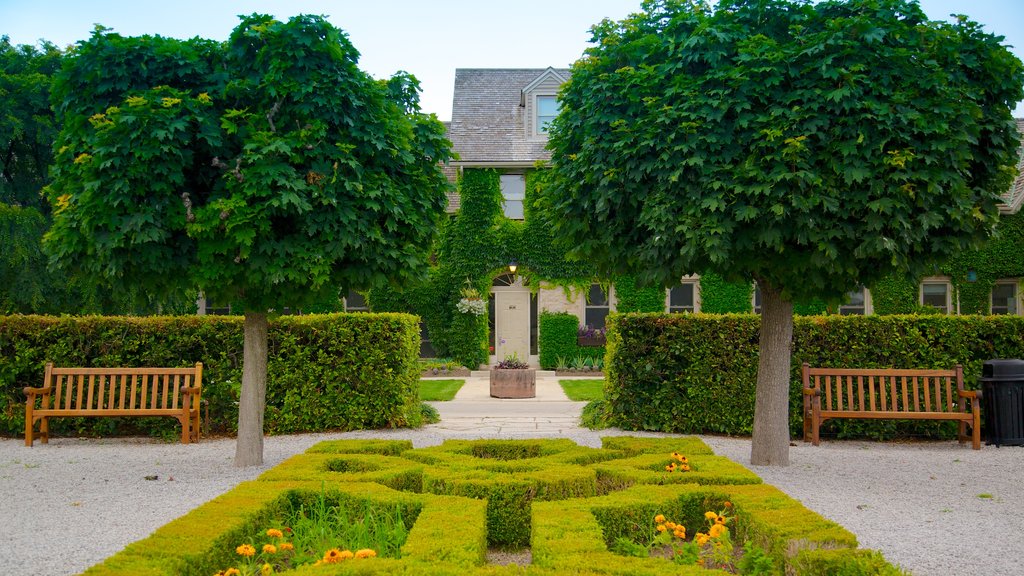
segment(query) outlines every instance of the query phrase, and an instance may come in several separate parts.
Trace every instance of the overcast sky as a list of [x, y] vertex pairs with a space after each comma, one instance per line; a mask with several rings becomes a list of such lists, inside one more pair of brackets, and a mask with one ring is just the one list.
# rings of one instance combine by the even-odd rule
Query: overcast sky
[[[581, 56], [589, 38], [588, 27], [606, 17], [618, 20], [638, 9], [641, 0], [518, 0], [512, 3], [489, 0], [267, 0], [242, 2], [215, 0], [134, 1], [100, 0], [0, 0], [0, 35], [8, 35], [14, 44], [36, 44], [41, 38], [63, 46], [88, 38], [97, 22], [125, 36], [152, 34], [181, 38], [197, 36], [224, 41], [238, 22], [237, 14], [266, 13], [283, 20], [300, 13], [325, 14], [333, 24], [346, 31], [361, 55], [360, 67], [378, 78], [385, 78], [402, 69], [418, 77], [423, 90], [421, 104], [423, 111], [436, 113], [441, 120], [450, 120], [455, 68], [527, 68], [566, 67]], [[985, 26], [986, 30], [1006, 37], [1005, 44], [1015, 45], [1014, 52], [1024, 60], [1024, 0], [920, 0], [925, 11], [931, 19], [947, 19], [950, 13], [964, 13]], [[1018, 105], [1015, 115], [1024, 118], [1024, 106]]]

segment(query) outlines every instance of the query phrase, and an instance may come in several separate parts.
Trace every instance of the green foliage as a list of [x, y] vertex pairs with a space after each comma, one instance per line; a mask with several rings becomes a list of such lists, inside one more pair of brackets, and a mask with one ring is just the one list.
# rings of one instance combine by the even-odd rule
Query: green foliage
[[[418, 395], [418, 331], [415, 318], [407, 315], [381, 314], [339, 314], [323, 316], [279, 317], [270, 323], [266, 430], [271, 433], [286, 433], [416, 425], [421, 417]], [[208, 404], [211, 433], [234, 432], [242, 367], [241, 318], [203, 316], [131, 318], [97, 317], [0, 316], [0, 390], [0, 435], [18, 435], [24, 431], [24, 386], [39, 386], [47, 360], [58, 366], [188, 366], [200, 361], [204, 363], [203, 398]], [[171, 434], [180, 429], [173, 419], [54, 418], [49, 429], [56, 435]]]
[[750, 282], [727, 282], [719, 275], [712, 272], [706, 272], [701, 275], [700, 281], [701, 299], [701, 311], [712, 314], [743, 313], [752, 311], [753, 288]]
[[577, 335], [579, 328], [579, 319], [574, 315], [566, 313], [559, 313], [541, 312], [538, 319], [538, 332], [539, 362], [541, 367], [548, 370], [557, 368], [559, 357], [570, 361], [578, 357], [587, 358], [603, 358], [605, 353], [604, 347], [583, 347], [578, 345]]
[[[610, 369], [606, 372], [605, 396], [613, 425], [629, 429], [749, 435], [752, 431], [757, 364], [759, 319], [752, 315], [627, 315], [614, 315], [609, 334]], [[983, 362], [992, 358], [1024, 358], [1024, 317], [873, 316], [834, 316], [797, 318], [795, 322], [789, 388], [791, 433], [799, 436], [802, 426], [801, 364], [834, 367], [950, 368], [962, 363], [968, 388], [976, 388]], [[823, 433], [843, 438], [889, 438], [911, 434], [954, 439], [956, 424], [924, 421], [918, 422], [887, 420], [840, 420], [825, 423]]]
[[358, 53], [343, 33], [318, 16], [297, 16], [285, 23], [260, 15], [245, 16], [226, 44], [198, 39], [184, 41], [155, 37], [124, 38], [100, 28], [78, 47], [53, 86], [53, 103], [63, 119], [49, 196], [54, 208], [54, 223], [44, 242], [57, 264], [66, 269], [104, 279], [113, 286], [141, 286], [153, 294], [201, 287], [208, 297], [250, 311], [305, 306], [352, 287], [361, 288], [415, 278], [425, 265], [426, 250], [444, 206], [446, 182], [437, 164], [449, 160], [450, 151], [441, 122], [418, 112], [417, 81], [402, 72], [388, 81], [376, 81], [356, 67]]
[[855, 285], [872, 283], [895, 270], [922, 269], [988, 237], [997, 219], [997, 204], [1013, 177], [1019, 140], [1009, 109], [1024, 96], [1024, 65], [973, 21], [929, 22], [917, 4], [899, 0], [880, 6], [871, 0], [812, 3], [774, 1], [718, 5], [654, 1], [621, 22], [605, 21], [593, 28], [593, 47], [573, 67], [571, 80], [560, 94], [561, 112], [551, 127], [549, 145], [553, 152], [552, 185], [542, 189], [548, 223], [574, 256], [586, 257], [604, 277], [633, 272], [638, 280], [666, 284], [681, 273], [715, 271], [728, 281], [759, 279], [790, 301], [838, 300]]
[[0, 203], [37, 209], [45, 213], [49, 210], [40, 192], [48, 180], [48, 170], [52, 157], [52, 145], [59, 127], [50, 108], [49, 99], [51, 79], [60, 68], [64, 57], [63, 52], [51, 42], [42, 41], [38, 48], [27, 45], [13, 46], [6, 35], [0, 38], [0, 99], [3, 103], [3, 112], [0, 116]]
[[582, 401], [589, 402], [603, 399], [603, 392], [604, 380], [598, 379], [587, 379], [585, 380], [559, 380], [559, 383], [566, 395], [573, 401]]
[[[484, 562], [489, 543], [525, 529], [532, 554], [532, 564], [516, 570], [528, 574], [590, 574], [660, 576], [671, 566], [661, 559], [620, 556], [608, 550], [619, 537], [635, 543], [654, 533], [653, 517], [660, 512], [695, 527], [704, 521], [700, 514], [732, 501], [737, 517], [737, 543], [757, 542], [778, 570], [798, 576], [829, 565], [835, 574], [869, 564], [882, 571], [891, 568], [878, 554], [857, 550], [855, 536], [806, 508], [736, 464], [732, 470], [744, 473], [747, 484], [677, 482], [608, 486], [598, 493], [603, 467], [629, 459], [620, 467], [654, 479], [658, 474], [638, 467], [641, 459], [664, 459], [671, 450], [688, 454], [697, 467], [715, 466], [721, 460], [696, 438], [613, 438], [602, 438], [603, 449], [585, 448], [566, 440], [450, 441], [438, 447], [414, 449], [408, 441], [335, 441], [321, 443], [168, 524], [86, 572], [90, 576], [130, 573], [208, 575], [238, 559], [233, 548], [298, 510], [331, 509], [350, 518], [376, 514], [399, 518], [407, 534], [400, 558], [378, 558], [362, 563], [348, 562], [339, 566], [343, 573], [464, 575], [506, 573]], [[825, 559], [811, 554], [797, 564], [792, 554], [807, 548], [832, 549]], [[673, 574], [701, 574], [704, 569], [670, 567]], [[397, 478], [421, 478], [423, 482], [398, 483]]]
[[[1024, 210], [1012, 215], [1002, 215], [994, 238], [978, 249], [956, 255], [941, 266], [943, 274], [950, 276], [958, 296], [961, 314], [989, 314], [991, 291], [995, 281], [1001, 279], [1024, 278], [1024, 258], [1020, 257], [1024, 249]], [[968, 270], [974, 272], [976, 281], [967, 281]]]
[[666, 308], [665, 299], [665, 290], [660, 286], [637, 286], [634, 276], [624, 275], [616, 278], [614, 282], [617, 312], [664, 312]]

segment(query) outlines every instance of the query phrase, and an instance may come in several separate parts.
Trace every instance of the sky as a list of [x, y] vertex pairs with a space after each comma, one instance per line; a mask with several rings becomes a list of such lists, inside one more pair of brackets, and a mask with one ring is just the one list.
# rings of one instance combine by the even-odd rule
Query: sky
[[[606, 17], [618, 20], [639, 8], [640, 0], [519, 0], [510, 3], [491, 0], [265, 0], [243, 2], [223, 0], [126, 1], [108, 0], [0, 0], [0, 35], [7, 35], [14, 44], [35, 44], [44, 39], [63, 47], [88, 38], [97, 23], [127, 37], [148, 34], [179, 38], [201, 37], [226, 41], [240, 14], [265, 13], [282, 20], [301, 13], [326, 15], [333, 24], [345, 31], [361, 55], [360, 67], [377, 78], [387, 78], [400, 69], [413, 74], [421, 83], [421, 109], [444, 120], [450, 120], [455, 68], [527, 68], [566, 67], [580, 57], [588, 44], [590, 26]], [[930, 19], [948, 19], [950, 13], [962, 13], [985, 26], [986, 31], [1004, 36], [1019, 58], [1024, 59], [1024, 3], [1020, 0], [923, 0], [919, 2]], [[1024, 105], [1018, 104], [1014, 114], [1024, 118]]]

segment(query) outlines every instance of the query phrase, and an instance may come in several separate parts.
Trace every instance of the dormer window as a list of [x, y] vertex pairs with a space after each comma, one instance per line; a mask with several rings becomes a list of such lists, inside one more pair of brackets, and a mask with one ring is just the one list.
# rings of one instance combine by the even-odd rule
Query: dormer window
[[536, 98], [536, 130], [537, 134], [546, 134], [550, 123], [557, 116], [559, 109], [556, 97], [552, 95], [538, 95]]

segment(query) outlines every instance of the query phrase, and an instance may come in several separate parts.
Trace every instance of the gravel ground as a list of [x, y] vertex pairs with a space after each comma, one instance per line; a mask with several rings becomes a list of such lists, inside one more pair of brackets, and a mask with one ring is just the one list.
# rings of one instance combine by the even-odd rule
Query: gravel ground
[[[190, 446], [129, 439], [53, 439], [49, 445], [25, 448], [21, 439], [0, 439], [0, 523], [6, 534], [0, 557], [5, 575], [61, 575], [78, 573], [199, 505], [322, 440], [341, 438], [378, 438], [411, 439], [416, 447], [435, 445], [447, 438], [470, 437], [428, 427], [421, 430], [364, 431], [348, 433], [267, 437], [265, 444], [265, 466], [243, 469], [233, 468], [234, 439], [207, 439]], [[1024, 574], [1024, 481], [1024, 448], [988, 446], [977, 452], [953, 443], [923, 443], [825, 442], [817, 448], [798, 441], [791, 450], [791, 466], [784, 468], [750, 467], [760, 477], [856, 534], [862, 547], [879, 549], [891, 561], [921, 576], [954, 574], [995, 576]], [[703, 437], [716, 452], [749, 466], [750, 439]], [[582, 445], [599, 446], [600, 437], [624, 432], [580, 430], [566, 435]]]

